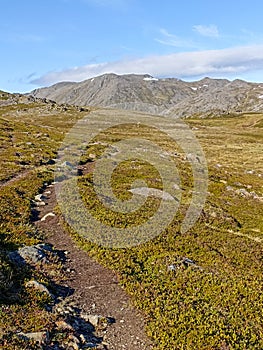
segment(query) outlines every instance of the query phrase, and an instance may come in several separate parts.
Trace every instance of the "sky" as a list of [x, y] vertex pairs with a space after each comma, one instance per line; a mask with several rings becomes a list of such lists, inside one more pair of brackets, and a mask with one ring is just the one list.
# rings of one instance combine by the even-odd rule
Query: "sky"
[[189, 81], [198, 80], [207, 76], [213, 78], [241, 79], [257, 82], [263, 82], [263, 27], [262, 22], [263, 0], [215, 0], [150, 0], [1, 0], [0, 25], [0, 90], [12, 92], [28, 92], [39, 87], [48, 86], [61, 81], [80, 81], [106, 73], [124, 74], [129, 73], [149, 74], [157, 78], [172, 77]]

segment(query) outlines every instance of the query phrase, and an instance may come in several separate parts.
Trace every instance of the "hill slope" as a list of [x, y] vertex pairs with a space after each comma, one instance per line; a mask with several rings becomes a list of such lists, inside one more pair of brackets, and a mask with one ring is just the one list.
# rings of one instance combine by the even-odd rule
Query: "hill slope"
[[[184, 150], [161, 130], [142, 123], [125, 123], [125, 117], [134, 117], [135, 113], [110, 109], [80, 108], [52, 103], [48, 100], [0, 92], [0, 135], [1, 139], [0, 168], [0, 326], [0, 348], [5, 350], [24, 349], [67, 349], [71, 348], [146, 349], [144, 345], [138, 346], [139, 332], [122, 313], [128, 315], [133, 309], [116, 293], [117, 281], [110, 281], [111, 272], [102, 281], [93, 262], [83, 260], [84, 252], [77, 248], [76, 243], [92, 257], [115, 272], [121, 285], [130, 295], [134, 304], [145, 317], [147, 335], [151, 338], [156, 350], [172, 349], [223, 350], [232, 349], [263, 350], [263, 326], [262, 322], [263, 248], [263, 113], [244, 113], [237, 116], [206, 118], [188, 118], [185, 123], [193, 130], [203, 149], [208, 164], [208, 196], [198, 220], [186, 234], [180, 229], [194, 192], [191, 162], [193, 155]], [[165, 177], [161, 177], [168, 160], [173, 162], [179, 178], [172, 172], [173, 189], [181, 189], [182, 195], [173, 219], [160, 234], [146, 243], [120, 249], [111, 249], [92, 243], [95, 235], [105, 233], [100, 230], [87, 230], [92, 239], [78, 233], [66, 222], [61, 209], [73, 209], [73, 219], [82, 224], [74, 190], [65, 193], [65, 208], [55, 201], [55, 187], [65, 185], [66, 192], [71, 180], [60, 177], [60, 183], [52, 184], [58, 169], [68, 167], [57, 154], [66, 136], [77, 121], [90, 120], [96, 130], [99, 120], [108, 125], [113, 117], [124, 117], [120, 124], [97, 134], [96, 138], [80, 145], [82, 155], [76, 172], [78, 187], [85, 208], [98, 221], [116, 229], [139, 226], [152, 218], [161, 205], [159, 197], [150, 195], [137, 210], [129, 213], [114, 211], [104, 204], [96, 191], [96, 174], [103, 155], [115, 161], [116, 166], [110, 179], [112, 193], [121, 200], [129, 201], [132, 187], [136, 179], [142, 180], [153, 190], [163, 190]], [[139, 147], [138, 157], [132, 158], [118, 151], [123, 141], [130, 140], [135, 135], [156, 145], [156, 162], [144, 161], [145, 149]], [[109, 316], [117, 321], [105, 330], [104, 321], [92, 329], [86, 320], [98, 320], [98, 315]], [[19, 250], [28, 254], [27, 265], [17, 265], [16, 257]], [[119, 305], [110, 312], [102, 311], [115, 303]], [[39, 346], [33, 338], [37, 335], [41, 337]], [[142, 235], [152, 234], [151, 230], [146, 228]], [[175, 130], [174, 124], [182, 125], [173, 120], [170, 125]], [[144, 114], [137, 112], [138, 118], [144, 118]], [[178, 135], [185, 135], [179, 127]], [[56, 296], [56, 307], [51, 295]], [[116, 157], [125, 155], [125, 160]], [[41, 287], [42, 291], [32, 287]]]
[[246, 112], [257, 112], [263, 110], [263, 83], [250, 83], [245, 81], [239, 80], [230, 81], [225, 79], [215, 79], [205, 78], [199, 81], [191, 82], [187, 82], [173, 78], [159, 79], [154, 78], [149, 75], [138, 75], [132, 74], [126, 75], [106, 74], [101, 76], [86, 80], [78, 83], [72, 82], [62, 82], [49, 87], [34, 90], [30, 93], [36, 97], [51, 99], [59, 103], [66, 103], [81, 106], [88, 106], [86, 105], [109, 107], [141, 111], [149, 113], [168, 114], [174, 114], [175, 116], [206, 115], [212, 113], [220, 114]]

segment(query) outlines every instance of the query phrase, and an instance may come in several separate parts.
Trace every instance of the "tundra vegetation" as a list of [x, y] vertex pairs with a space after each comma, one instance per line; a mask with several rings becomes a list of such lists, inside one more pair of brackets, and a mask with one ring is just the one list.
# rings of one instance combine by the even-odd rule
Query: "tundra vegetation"
[[[86, 240], [76, 232], [61, 218], [65, 228], [88, 253], [102, 264], [111, 268], [117, 273], [120, 282], [131, 297], [132, 301], [145, 315], [147, 334], [153, 339], [154, 349], [219, 349], [263, 349], [263, 286], [262, 263], [263, 224], [263, 113], [245, 113], [237, 115], [213, 116], [213, 118], [188, 118], [187, 123], [196, 135], [206, 155], [209, 173], [208, 196], [200, 217], [193, 227], [186, 233], [180, 233], [180, 225], [190, 202], [193, 182], [191, 168], [186, 156], [176, 144], [160, 133], [144, 126], [139, 127], [141, 134], [146, 135], [170, 153], [179, 171], [183, 193], [179, 209], [170, 225], [159, 235], [146, 243], [133, 247], [117, 249], [99, 246]], [[52, 290], [52, 283], [61, 278], [58, 264], [55, 260], [47, 269], [16, 266], [8, 258], [8, 253], [24, 245], [31, 245], [45, 241], [45, 237], [32, 224], [32, 201], [46, 183], [54, 181], [54, 159], [66, 133], [75, 122], [83, 116], [83, 112], [72, 106], [60, 106], [38, 100], [28, 101], [16, 96], [15, 102], [1, 105], [0, 120], [1, 152], [0, 157], [0, 204], [1, 208], [0, 219], [0, 335], [5, 349], [21, 349], [26, 348], [22, 340], [16, 336], [17, 332], [33, 332], [49, 329], [52, 334], [55, 316], [49, 310], [50, 300], [48, 296], [28, 287], [26, 282], [35, 277]], [[138, 132], [138, 126], [124, 125], [96, 137], [84, 150], [79, 164], [83, 171], [79, 172], [78, 181], [81, 197], [87, 208], [98, 220], [115, 227], [140, 224], [152, 216], [161, 200], [150, 196], [138, 212], [121, 215], [106, 208], [99, 202], [93, 187], [92, 166], [107, 147]], [[112, 176], [112, 188], [117, 197], [126, 201], [132, 194], [128, 191], [132, 182], [139, 177], [147, 182], [148, 186], [162, 189], [161, 177], [156, 170], [146, 162], [135, 159], [118, 164]], [[3, 92], [0, 98], [5, 102], [12, 97]], [[75, 203], [69, 191], [68, 203]], [[114, 111], [109, 109], [109, 118]], [[55, 210], [60, 214], [60, 207]]]

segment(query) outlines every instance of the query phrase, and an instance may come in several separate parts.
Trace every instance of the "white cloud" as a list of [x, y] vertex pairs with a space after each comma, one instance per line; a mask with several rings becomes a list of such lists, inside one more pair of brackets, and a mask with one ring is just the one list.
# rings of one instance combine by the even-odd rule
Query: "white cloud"
[[256, 45], [252, 46], [247, 46], [230, 48], [218, 50], [212, 50], [184, 52], [160, 56], [152, 56], [131, 60], [124, 60], [94, 64], [72, 68], [56, 72], [51, 72], [30, 82], [37, 85], [47, 85], [62, 81], [81, 81], [96, 76], [107, 73], [125, 74], [132, 73], [143, 74], [147, 73], [158, 77], [166, 76], [182, 78], [187, 78], [208, 75], [221, 75], [225, 76], [230, 75], [236, 75], [246, 72], [252, 72], [258, 70], [263, 70], [263, 45]]
[[182, 47], [186, 48], [187, 47], [192, 47], [190, 48], [196, 47], [192, 41], [187, 39], [180, 38], [179, 36], [170, 33], [165, 29], [160, 29], [160, 33], [161, 33], [162, 37], [161, 39], [157, 38], [154, 40], [162, 44], [170, 46], [178, 47]]
[[217, 38], [219, 37], [219, 33], [218, 29], [216, 25], [207, 25], [209, 26], [203, 25], [197, 25], [193, 26], [194, 31], [195, 31], [201, 35], [203, 36]]

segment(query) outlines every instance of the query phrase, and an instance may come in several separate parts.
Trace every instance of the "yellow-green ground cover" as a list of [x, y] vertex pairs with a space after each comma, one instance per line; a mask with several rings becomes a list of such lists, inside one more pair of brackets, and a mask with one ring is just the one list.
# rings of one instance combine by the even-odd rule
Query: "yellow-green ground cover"
[[[187, 123], [192, 127], [202, 146], [207, 159], [209, 172], [208, 197], [200, 217], [194, 226], [186, 233], [180, 233], [180, 226], [191, 197], [192, 176], [190, 166], [182, 153], [173, 142], [162, 144], [167, 151], [176, 152], [175, 160], [181, 176], [183, 195], [180, 208], [173, 221], [161, 235], [146, 243], [132, 248], [114, 249], [103, 248], [86, 241], [64, 223], [65, 227], [88, 252], [103, 264], [115, 270], [119, 277], [120, 282], [131, 296], [134, 303], [144, 313], [147, 323], [147, 333], [154, 341], [155, 349], [263, 349], [263, 300], [262, 287], [263, 201], [263, 114], [246, 114], [237, 116], [216, 117], [209, 119], [188, 119]], [[0, 240], [1, 244], [0, 259], [0, 327], [7, 349], [23, 349], [23, 345], [12, 336], [19, 329], [25, 332], [52, 328], [52, 315], [45, 310], [47, 298], [25, 287], [25, 282], [37, 273], [39, 279], [48, 285], [50, 278], [49, 273], [17, 268], [8, 261], [6, 253], [20, 246], [34, 244], [45, 239], [30, 223], [32, 200], [46, 182], [53, 181], [53, 166], [49, 160], [54, 158], [65, 133], [83, 114], [72, 107], [62, 108], [39, 102], [19, 103], [1, 107], [0, 122], [1, 153], [0, 188]], [[99, 203], [93, 188], [92, 173], [79, 176], [78, 182], [83, 201], [94, 216], [113, 226], [122, 227], [128, 224], [136, 225], [147, 219], [159, 205], [159, 199], [149, 198], [142, 209], [128, 218], [107, 210]], [[131, 195], [128, 191], [130, 183], [139, 175], [152, 187], [162, 188], [161, 180], [157, 172], [148, 164], [134, 160], [132, 164], [128, 162], [117, 167], [112, 180], [113, 190], [118, 197], [126, 200]], [[104, 143], [112, 143], [133, 133], [133, 128], [116, 129], [102, 137]], [[102, 153], [104, 147], [93, 145], [88, 148], [81, 161], [82, 166], [89, 162]], [[151, 132], [152, 141], [162, 143], [162, 138]], [[7, 180], [26, 173], [4, 187]], [[185, 258], [192, 260], [195, 264], [185, 264]], [[8, 99], [3, 93], [2, 98]]]
[[[46, 306], [51, 302], [50, 298], [46, 295], [26, 286], [26, 282], [34, 278], [48, 286], [51, 280], [55, 281], [59, 274], [59, 261], [54, 261], [45, 269], [40, 265], [35, 268], [17, 266], [11, 263], [7, 256], [9, 251], [13, 251], [25, 245], [32, 245], [43, 241], [45, 237], [31, 224], [32, 208], [32, 201], [42, 188], [44, 183], [49, 183], [54, 180], [52, 159], [56, 157], [56, 151], [63, 136], [63, 132], [77, 119], [76, 109], [57, 110], [44, 103], [37, 102], [27, 103], [19, 103], [16, 98], [14, 103], [1, 107], [0, 112], [0, 207], [0, 292], [0, 347], [4, 349], [26, 349], [30, 345], [14, 335], [19, 331], [28, 332], [34, 332], [53, 328], [54, 318], [52, 314], [46, 311]], [[2, 100], [8, 100], [11, 96], [2, 92]], [[39, 346], [32, 343], [30, 349], [39, 349]], [[53, 274], [51, 278], [51, 270]]]
[[[209, 171], [208, 197], [200, 217], [196, 224], [185, 234], [180, 233], [180, 224], [189, 202], [190, 188], [192, 182], [190, 168], [182, 154], [177, 150], [175, 160], [181, 173], [182, 187], [184, 192], [180, 209], [174, 220], [161, 235], [145, 244], [125, 249], [110, 249], [102, 248], [85, 241], [75, 234], [81, 245], [104, 264], [114, 269], [120, 277], [120, 281], [132, 296], [135, 303], [146, 314], [148, 334], [156, 341], [156, 349], [237, 349], [259, 349], [263, 348], [262, 337], [262, 301], [262, 282], [263, 204], [262, 200], [263, 184], [263, 147], [262, 114], [196, 120], [188, 120], [189, 125], [193, 128], [206, 154]], [[149, 186], [162, 188], [156, 171], [147, 164], [131, 163], [126, 162], [117, 167], [112, 180], [112, 185], [117, 196], [126, 200], [130, 194], [127, 190], [137, 175], [147, 181]], [[116, 227], [124, 227], [128, 224], [124, 216], [110, 211], [99, 202], [94, 191], [92, 174], [87, 174], [78, 179], [83, 201], [96, 218]], [[135, 225], [151, 215], [158, 205], [158, 199], [150, 198], [139, 212], [128, 216], [128, 223]], [[133, 134], [132, 126], [116, 130], [102, 138], [103, 142], [111, 143]], [[88, 149], [87, 153], [101, 155], [102, 147], [94, 143]], [[163, 143], [161, 136], [151, 134], [150, 138], [155, 142]], [[184, 263], [185, 258], [193, 260], [196, 264], [190, 266]], [[175, 144], [165, 144], [166, 149], [175, 150]], [[143, 134], [148, 134], [144, 129]], [[176, 268], [171, 270], [171, 265]]]

